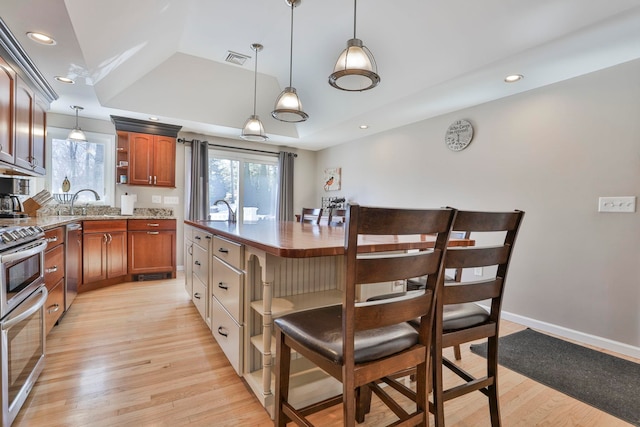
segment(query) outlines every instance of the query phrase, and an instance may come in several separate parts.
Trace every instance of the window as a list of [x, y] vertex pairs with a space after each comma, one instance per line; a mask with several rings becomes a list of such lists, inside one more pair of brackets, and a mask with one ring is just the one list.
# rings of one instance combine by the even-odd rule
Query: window
[[214, 220], [226, 220], [228, 216], [228, 208], [225, 203], [216, 201], [225, 200], [237, 216], [237, 220], [247, 222], [276, 218], [276, 204], [278, 188], [278, 170], [277, 157], [248, 154], [238, 154], [209, 149], [209, 184], [210, 218]]
[[[51, 189], [51, 194], [58, 194], [63, 193], [62, 184], [66, 177], [70, 183], [69, 195], [83, 189], [92, 189], [99, 194], [101, 204], [112, 205], [114, 189], [114, 159], [113, 155], [115, 143], [115, 136], [85, 132], [88, 142], [74, 142], [66, 140], [69, 130], [64, 129], [48, 128], [49, 151], [47, 150], [47, 175], [47, 187]], [[78, 202], [87, 203], [95, 203], [94, 195], [89, 192], [83, 192], [78, 197]]]

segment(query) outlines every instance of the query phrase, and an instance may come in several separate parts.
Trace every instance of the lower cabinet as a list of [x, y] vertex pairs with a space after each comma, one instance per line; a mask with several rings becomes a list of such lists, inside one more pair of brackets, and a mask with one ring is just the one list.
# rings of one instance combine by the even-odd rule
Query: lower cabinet
[[83, 286], [90, 284], [127, 275], [127, 220], [98, 220], [96, 221], [84, 221], [83, 228]]
[[45, 238], [48, 244], [45, 253], [44, 275], [45, 285], [49, 294], [45, 306], [45, 333], [48, 334], [62, 315], [65, 307], [64, 300], [65, 253], [65, 227], [58, 227], [45, 232]]
[[210, 288], [211, 314], [211, 330], [213, 335], [237, 373], [242, 376], [243, 372], [243, 360], [244, 302], [244, 271], [242, 270], [244, 261], [244, 249], [242, 245], [214, 235], [212, 246], [211, 271], [212, 269]]
[[128, 223], [128, 274], [135, 275], [149, 274], [154, 275], [165, 273], [174, 279], [176, 275], [176, 221], [172, 219], [130, 219]]
[[212, 300], [212, 333], [221, 348], [238, 375], [242, 376], [242, 361], [243, 329], [225, 309], [219, 301], [214, 297]]

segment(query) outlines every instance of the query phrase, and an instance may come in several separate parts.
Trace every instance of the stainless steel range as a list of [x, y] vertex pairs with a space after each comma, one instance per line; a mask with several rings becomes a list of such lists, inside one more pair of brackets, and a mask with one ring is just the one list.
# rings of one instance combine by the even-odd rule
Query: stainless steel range
[[47, 243], [44, 237], [44, 232], [40, 227], [30, 226], [11, 226], [0, 229], [0, 377], [1, 423], [2, 427], [10, 426], [27, 397], [44, 366], [45, 354], [45, 320], [44, 307], [48, 295], [44, 282], [44, 253]]

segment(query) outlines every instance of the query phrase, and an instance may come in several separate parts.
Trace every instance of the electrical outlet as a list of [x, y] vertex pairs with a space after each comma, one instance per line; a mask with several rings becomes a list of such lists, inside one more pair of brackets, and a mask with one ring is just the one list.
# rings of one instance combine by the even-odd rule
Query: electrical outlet
[[178, 205], [179, 203], [179, 198], [176, 196], [165, 196], [164, 199], [164, 204]]
[[622, 196], [620, 197], [600, 197], [598, 203], [598, 212], [629, 212], [633, 213], [636, 209], [636, 196]]
[[162, 203], [162, 197], [159, 195], [152, 195], [152, 203]]

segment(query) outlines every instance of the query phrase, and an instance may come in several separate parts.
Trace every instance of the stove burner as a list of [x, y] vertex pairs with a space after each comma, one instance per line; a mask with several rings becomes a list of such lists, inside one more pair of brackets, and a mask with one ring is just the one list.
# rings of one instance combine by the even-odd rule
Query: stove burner
[[6, 227], [0, 228], [0, 251], [3, 251], [15, 246], [30, 242], [44, 237], [44, 231], [41, 227], [35, 226], [10, 226]]

